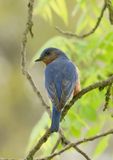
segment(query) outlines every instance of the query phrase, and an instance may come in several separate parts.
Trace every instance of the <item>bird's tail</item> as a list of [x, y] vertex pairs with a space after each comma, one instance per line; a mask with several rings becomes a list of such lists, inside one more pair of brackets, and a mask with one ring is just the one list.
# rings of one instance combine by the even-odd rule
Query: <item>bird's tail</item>
[[57, 110], [57, 107], [53, 106], [52, 113], [52, 119], [51, 128], [51, 132], [57, 132], [59, 129], [60, 118], [61, 112]]

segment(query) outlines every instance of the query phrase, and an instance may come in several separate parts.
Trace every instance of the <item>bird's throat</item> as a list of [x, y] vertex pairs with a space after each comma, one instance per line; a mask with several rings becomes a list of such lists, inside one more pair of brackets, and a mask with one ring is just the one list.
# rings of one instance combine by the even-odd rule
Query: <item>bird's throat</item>
[[56, 55], [52, 55], [48, 57], [45, 57], [42, 61], [47, 65], [53, 61], [59, 56]]

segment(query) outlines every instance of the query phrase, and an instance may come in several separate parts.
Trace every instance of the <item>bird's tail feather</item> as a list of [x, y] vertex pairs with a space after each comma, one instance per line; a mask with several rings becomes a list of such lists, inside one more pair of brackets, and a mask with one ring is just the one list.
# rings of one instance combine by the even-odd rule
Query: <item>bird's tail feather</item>
[[57, 132], [59, 130], [59, 126], [60, 120], [61, 112], [57, 110], [57, 107], [53, 106], [52, 113], [52, 119], [51, 128], [51, 132]]

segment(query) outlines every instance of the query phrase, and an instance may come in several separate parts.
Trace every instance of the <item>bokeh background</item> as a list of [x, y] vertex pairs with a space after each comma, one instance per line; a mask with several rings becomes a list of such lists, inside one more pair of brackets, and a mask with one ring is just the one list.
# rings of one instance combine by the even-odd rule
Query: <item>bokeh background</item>
[[[89, 2], [89, 0], [51, 0], [53, 1], [47, 0], [36, 0], [33, 18], [33, 28], [34, 38], [28, 37], [29, 40], [27, 46], [27, 64], [37, 86], [44, 98], [47, 99], [46, 93], [45, 93], [43, 81], [44, 77], [44, 68], [43, 64], [33, 64], [33, 57], [38, 57], [38, 56], [43, 48], [51, 46], [58, 47], [65, 51], [68, 55], [79, 67], [81, 75], [81, 82], [82, 88], [98, 80], [103, 80], [113, 73], [113, 27], [109, 21], [108, 12], [106, 11], [98, 30], [91, 36], [83, 40], [79, 40], [75, 38], [70, 39], [62, 36], [55, 28], [56, 25], [66, 30], [70, 30], [74, 33], [82, 34], [87, 32], [94, 26], [104, 2], [97, 0], [93, 0]], [[22, 34], [25, 28], [25, 24], [27, 19], [27, 0], [0, 0], [0, 157], [13, 158], [21, 158], [25, 156], [27, 150], [28, 150], [32, 147], [34, 143], [44, 131], [43, 127], [47, 126], [49, 117], [44, 112], [45, 110], [40, 101], [33, 91], [29, 83], [21, 72], [21, 54], [20, 56]], [[85, 136], [90, 136], [106, 130], [112, 126], [112, 118], [111, 118], [113, 103], [112, 94], [109, 106], [109, 110], [105, 113], [102, 112], [106, 90], [101, 92], [95, 91], [90, 93], [79, 101], [71, 110], [62, 125], [64, 129], [66, 136], [72, 140], [75, 140]], [[108, 136], [108, 137], [87, 146], [82, 146], [94, 159], [113, 160], [113, 152], [112, 137]], [[71, 150], [62, 155], [60, 159], [75, 159], [75, 156], [81, 160], [84, 159], [73, 150]], [[52, 145], [58, 136], [55, 134], [52, 138], [48, 143], [40, 152], [41, 155], [49, 153]], [[59, 149], [62, 147], [59, 144]], [[40, 125], [38, 123], [40, 119]], [[38, 126], [42, 126], [42, 128]]]

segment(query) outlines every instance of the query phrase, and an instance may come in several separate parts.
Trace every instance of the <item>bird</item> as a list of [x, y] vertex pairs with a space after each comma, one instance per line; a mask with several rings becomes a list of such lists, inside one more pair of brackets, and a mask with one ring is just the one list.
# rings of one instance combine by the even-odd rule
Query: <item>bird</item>
[[57, 48], [49, 47], [51, 48], [45, 48], [42, 52], [39, 58], [35, 60], [35, 62], [39, 62], [41, 61], [46, 64], [45, 73], [45, 87], [47, 91], [49, 97], [52, 103], [52, 111], [50, 131], [53, 132], [57, 132], [59, 131], [59, 127], [61, 115], [62, 111], [68, 102], [70, 98], [76, 96], [80, 90], [80, 82], [79, 77], [78, 70], [77, 66], [72, 63], [72, 62], [63, 51]]

